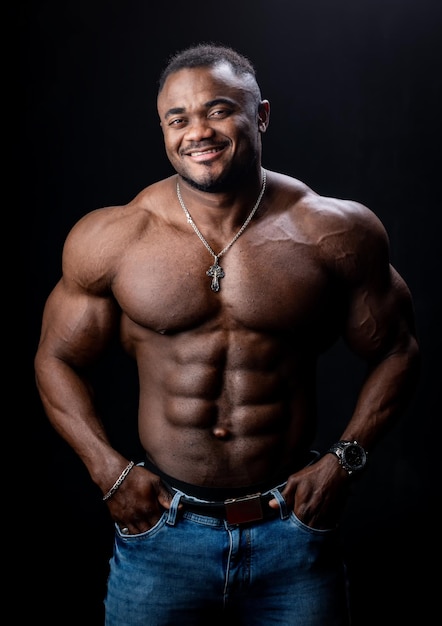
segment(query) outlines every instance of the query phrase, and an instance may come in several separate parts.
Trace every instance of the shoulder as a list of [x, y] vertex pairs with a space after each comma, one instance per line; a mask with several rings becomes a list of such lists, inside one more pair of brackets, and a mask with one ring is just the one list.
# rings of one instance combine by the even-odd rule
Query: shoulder
[[122, 258], [152, 225], [155, 221], [163, 219], [162, 213], [168, 193], [172, 186], [168, 178], [145, 188], [127, 204], [123, 205], [109, 206], [96, 209], [86, 214], [73, 226], [66, 239], [63, 251], [63, 273], [71, 276], [80, 283], [89, 284], [95, 281], [109, 285], [117, 272]]
[[286, 208], [295, 212], [300, 223], [314, 236], [322, 237], [330, 228], [332, 232], [338, 224], [345, 229], [367, 229], [379, 235], [385, 235], [385, 230], [380, 220], [371, 209], [357, 201], [320, 195], [307, 185], [295, 178], [280, 173], [271, 173], [271, 180], [274, 185], [276, 197], [280, 197]]
[[338, 243], [350, 247], [354, 244], [358, 247], [377, 242], [387, 242], [387, 236], [386, 231], [381, 221], [372, 210], [359, 201], [320, 196], [316, 194], [307, 194], [302, 203], [302, 207], [305, 217], [305, 227], [310, 230], [312, 236], [317, 238], [318, 244], [325, 248], [329, 245], [333, 246]]
[[374, 211], [358, 201], [320, 195], [303, 183], [288, 176], [277, 174], [271, 177], [275, 185], [276, 195], [280, 197], [290, 215], [300, 239], [309, 246], [314, 247], [318, 259], [332, 269], [348, 273], [358, 270], [363, 270], [367, 263], [373, 262], [385, 266], [389, 256], [389, 245], [388, 236], [384, 226]]

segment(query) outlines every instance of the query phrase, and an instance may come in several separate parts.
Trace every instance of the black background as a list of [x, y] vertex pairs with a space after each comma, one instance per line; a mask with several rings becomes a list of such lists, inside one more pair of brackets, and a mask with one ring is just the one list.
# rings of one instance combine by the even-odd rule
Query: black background
[[[440, 227], [442, 12], [439, 0], [297, 0], [154, 3], [140, 0], [38, 1], [20, 5], [23, 100], [20, 158], [20, 192], [28, 254], [25, 282], [30, 291], [25, 380], [26, 418], [19, 422], [19, 441], [28, 444], [32, 462], [25, 465], [27, 478], [20, 489], [26, 532], [17, 581], [24, 599], [14, 605], [17, 613], [29, 611], [46, 624], [102, 625], [102, 604], [112, 539], [112, 526], [105, 506], [80, 461], [48, 424], [35, 389], [32, 360], [37, 344], [44, 300], [59, 277], [62, 245], [69, 229], [84, 213], [101, 206], [126, 203], [145, 186], [173, 172], [165, 156], [156, 109], [157, 76], [171, 53], [189, 44], [210, 40], [235, 46], [255, 63], [263, 95], [271, 104], [270, 128], [264, 137], [263, 166], [298, 177], [323, 195], [355, 199], [369, 206], [382, 220], [390, 234], [392, 262], [407, 281], [413, 294], [423, 358], [422, 374], [416, 396], [402, 419], [371, 454], [369, 469], [355, 484], [342, 522], [343, 550], [348, 562], [354, 626], [429, 623], [438, 599], [432, 572], [439, 567], [440, 437], [440, 330], [441, 298]], [[127, 358], [114, 346], [109, 361], [95, 372], [98, 395], [112, 439], [127, 456], [136, 458], [140, 452], [136, 436], [136, 371]], [[323, 360], [319, 374], [320, 419], [317, 443], [321, 450], [338, 437], [351, 412], [361, 374], [360, 366], [340, 343]]]

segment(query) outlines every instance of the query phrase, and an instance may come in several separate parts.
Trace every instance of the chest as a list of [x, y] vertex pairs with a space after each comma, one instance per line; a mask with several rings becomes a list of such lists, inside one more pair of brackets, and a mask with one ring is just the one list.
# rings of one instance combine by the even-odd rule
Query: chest
[[[258, 332], [276, 333], [297, 331], [302, 332], [332, 324], [340, 299], [332, 280], [319, 260], [314, 246], [290, 240], [280, 241], [260, 240], [244, 235], [218, 261], [220, 269], [213, 269], [214, 259], [198, 238], [173, 237], [147, 245], [137, 244], [122, 258], [113, 286], [114, 294], [121, 308], [130, 319], [138, 325], [165, 334], [183, 332], [212, 323], [221, 323], [225, 326], [243, 326]], [[213, 291], [211, 286], [214, 281], [219, 283], [219, 291]]]

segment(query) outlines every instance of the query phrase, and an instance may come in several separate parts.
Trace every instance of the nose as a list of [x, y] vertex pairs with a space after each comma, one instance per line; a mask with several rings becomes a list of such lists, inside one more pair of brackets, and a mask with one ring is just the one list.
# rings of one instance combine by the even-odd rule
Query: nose
[[213, 137], [215, 133], [214, 129], [211, 127], [210, 122], [207, 118], [203, 117], [198, 117], [190, 119], [186, 129], [186, 138], [187, 140], [196, 142], [205, 139]]

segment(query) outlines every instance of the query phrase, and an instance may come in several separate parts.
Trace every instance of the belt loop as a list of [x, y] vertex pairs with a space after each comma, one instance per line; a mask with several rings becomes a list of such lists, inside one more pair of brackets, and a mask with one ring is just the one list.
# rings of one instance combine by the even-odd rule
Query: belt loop
[[178, 508], [181, 498], [184, 494], [177, 490], [172, 499], [168, 513], [166, 524], [173, 526], [175, 525], [178, 511]]
[[289, 514], [285, 500], [281, 494], [278, 488], [273, 488], [270, 492], [275, 498], [278, 501], [280, 510], [280, 515], [281, 519], [287, 519], [289, 516]]

